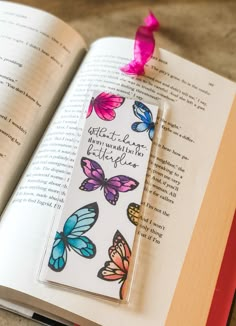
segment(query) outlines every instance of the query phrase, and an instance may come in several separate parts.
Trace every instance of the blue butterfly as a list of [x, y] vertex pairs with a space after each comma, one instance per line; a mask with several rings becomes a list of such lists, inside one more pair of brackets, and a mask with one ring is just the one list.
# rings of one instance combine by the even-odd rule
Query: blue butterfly
[[154, 125], [152, 113], [148, 107], [141, 102], [137, 101], [136, 100], [133, 106], [133, 111], [136, 117], [140, 119], [142, 121], [140, 122], [134, 122], [131, 126], [131, 128], [133, 131], [140, 132], [148, 131], [148, 135], [151, 141], [153, 139], [154, 133], [155, 123]]
[[85, 206], [75, 211], [66, 221], [63, 228], [63, 232], [57, 232], [54, 241], [48, 265], [53, 271], [58, 272], [62, 271], [66, 265], [67, 259], [67, 248], [70, 252], [70, 248], [78, 254], [85, 258], [93, 258], [96, 253], [96, 247], [94, 243], [88, 238], [82, 235], [89, 230], [95, 223], [98, 217], [98, 207], [97, 203], [93, 203]]

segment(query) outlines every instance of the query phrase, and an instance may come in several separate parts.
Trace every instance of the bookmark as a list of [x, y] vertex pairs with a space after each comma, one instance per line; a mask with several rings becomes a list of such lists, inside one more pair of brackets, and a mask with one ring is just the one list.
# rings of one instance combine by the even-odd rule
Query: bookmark
[[127, 210], [132, 203], [141, 203], [149, 157], [155, 130], [155, 123], [158, 111], [158, 106], [145, 103], [125, 98], [121, 96], [103, 92], [95, 92], [89, 101], [86, 120], [80, 142], [79, 148], [70, 183], [65, 204], [55, 237], [52, 245], [49, 249], [48, 267], [46, 273], [46, 280], [52, 282], [94, 293], [120, 300], [126, 300], [128, 291], [127, 280], [136, 227], [127, 216]]

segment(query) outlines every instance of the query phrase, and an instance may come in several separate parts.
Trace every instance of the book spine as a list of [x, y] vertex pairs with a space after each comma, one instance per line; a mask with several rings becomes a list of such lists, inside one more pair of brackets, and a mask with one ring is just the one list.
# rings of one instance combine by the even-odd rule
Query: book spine
[[236, 287], [236, 224], [236, 211], [234, 217], [232, 224], [226, 246], [224, 256], [222, 262], [220, 271], [214, 293], [207, 321], [206, 326], [225, 326], [229, 317], [230, 310], [233, 300]]

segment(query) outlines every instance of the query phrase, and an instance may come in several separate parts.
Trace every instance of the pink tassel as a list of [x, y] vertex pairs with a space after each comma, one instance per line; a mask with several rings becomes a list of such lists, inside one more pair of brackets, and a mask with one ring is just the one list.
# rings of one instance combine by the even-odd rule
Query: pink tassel
[[145, 64], [149, 61], [154, 51], [155, 47], [155, 41], [154, 37], [153, 32], [159, 30], [160, 24], [152, 12], [150, 12], [148, 16], [144, 20], [145, 24], [138, 27], [135, 37], [134, 52], [134, 58], [131, 62], [124, 66], [120, 68], [121, 71], [129, 75], [144, 75], [144, 68]]

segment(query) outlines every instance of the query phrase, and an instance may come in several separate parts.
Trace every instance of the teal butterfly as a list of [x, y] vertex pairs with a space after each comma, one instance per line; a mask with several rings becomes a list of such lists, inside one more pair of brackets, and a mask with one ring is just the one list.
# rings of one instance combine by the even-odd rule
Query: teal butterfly
[[67, 250], [73, 250], [78, 254], [85, 258], [93, 258], [96, 253], [96, 247], [94, 243], [87, 237], [82, 235], [93, 227], [98, 217], [98, 212], [99, 212], [97, 203], [93, 203], [85, 206], [75, 211], [66, 221], [63, 228], [63, 232], [57, 232], [54, 241], [48, 265], [53, 271], [58, 272], [62, 271], [66, 265], [67, 259]]

